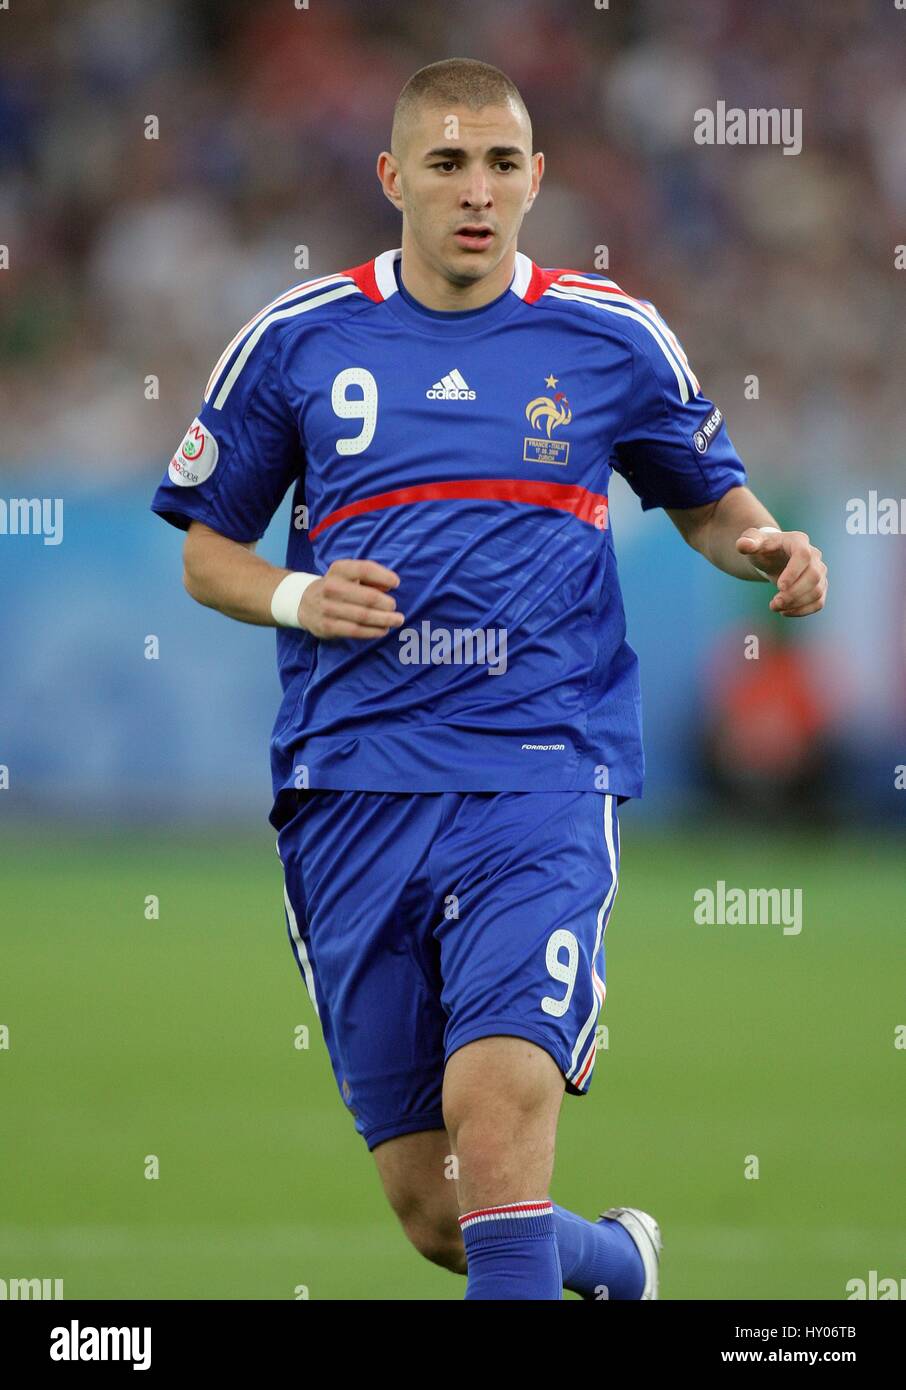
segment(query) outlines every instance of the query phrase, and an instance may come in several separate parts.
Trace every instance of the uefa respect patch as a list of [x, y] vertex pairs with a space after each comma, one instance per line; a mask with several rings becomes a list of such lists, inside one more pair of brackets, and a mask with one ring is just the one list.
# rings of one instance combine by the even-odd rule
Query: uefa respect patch
[[719, 407], [715, 407], [700, 429], [696, 431], [692, 437], [692, 441], [696, 451], [700, 454], [706, 453], [711, 442], [723, 423], [724, 418]]
[[213, 434], [195, 417], [170, 463], [168, 473], [171, 481], [180, 486], [196, 486], [210, 477], [218, 461], [219, 449]]

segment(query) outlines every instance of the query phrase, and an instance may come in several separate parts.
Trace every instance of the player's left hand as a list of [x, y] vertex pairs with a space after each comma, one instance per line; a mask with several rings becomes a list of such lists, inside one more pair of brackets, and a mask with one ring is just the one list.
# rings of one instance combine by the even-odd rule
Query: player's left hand
[[822, 559], [822, 551], [810, 543], [808, 535], [799, 531], [768, 532], [752, 527], [743, 532], [736, 542], [737, 550], [771, 578], [778, 590], [769, 605], [772, 610], [785, 617], [802, 617], [821, 610], [825, 605], [828, 584], [827, 568]]

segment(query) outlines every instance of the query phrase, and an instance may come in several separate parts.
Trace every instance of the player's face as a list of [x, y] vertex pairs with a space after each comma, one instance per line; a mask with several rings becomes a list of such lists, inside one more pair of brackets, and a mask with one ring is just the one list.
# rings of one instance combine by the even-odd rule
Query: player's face
[[511, 262], [517, 235], [527, 210], [537, 194], [543, 170], [543, 155], [531, 153], [531, 133], [524, 115], [508, 106], [490, 106], [475, 112], [467, 108], [424, 108], [413, 120], [399, 158], [396, 190], [405, 220], [405, 232], [415, 244], [422, 259], [451, 280], [462, 284], [483, 279], [505, 259]]

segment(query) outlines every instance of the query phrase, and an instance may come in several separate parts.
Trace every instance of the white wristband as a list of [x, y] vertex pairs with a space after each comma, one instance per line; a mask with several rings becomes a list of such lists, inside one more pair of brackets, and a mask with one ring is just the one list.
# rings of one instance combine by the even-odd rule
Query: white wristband
[[[771, 533], [782, 534], [781, 529], [770, 525], [768, 526], [763, 526], [756, 528], [766, 533]], [[767, 580], [770, 581], [772, 577], [752, 562], [753, 566], [760, 575]]]
[[322, 575], [302, 572], [291, 572], [282, 579], [274, 591], [271, 602], [271, 612], [277, 626], [296, 628], [303, 628], [298, 616], [299, 603], [305, 591], [311, 583], [322, 577]]

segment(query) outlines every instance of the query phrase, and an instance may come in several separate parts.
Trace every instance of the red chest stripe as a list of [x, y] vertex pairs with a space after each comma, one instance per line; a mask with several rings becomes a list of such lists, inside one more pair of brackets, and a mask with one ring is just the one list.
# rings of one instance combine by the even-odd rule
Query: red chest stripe
[[397, 506], [434, 501], [473, 500], [511, 502], [557, 509], [571, 513], [581, 521], [606, 529], [608, 502], [606, 495], [597, 494], [579, 486], [531, 480], [509, 479], [476, 479], [432, 483], [403, 488], [359, 500], [338, 509], [324, 517], [308, 534], [312, 542], [328, 527], [352, 517]]

